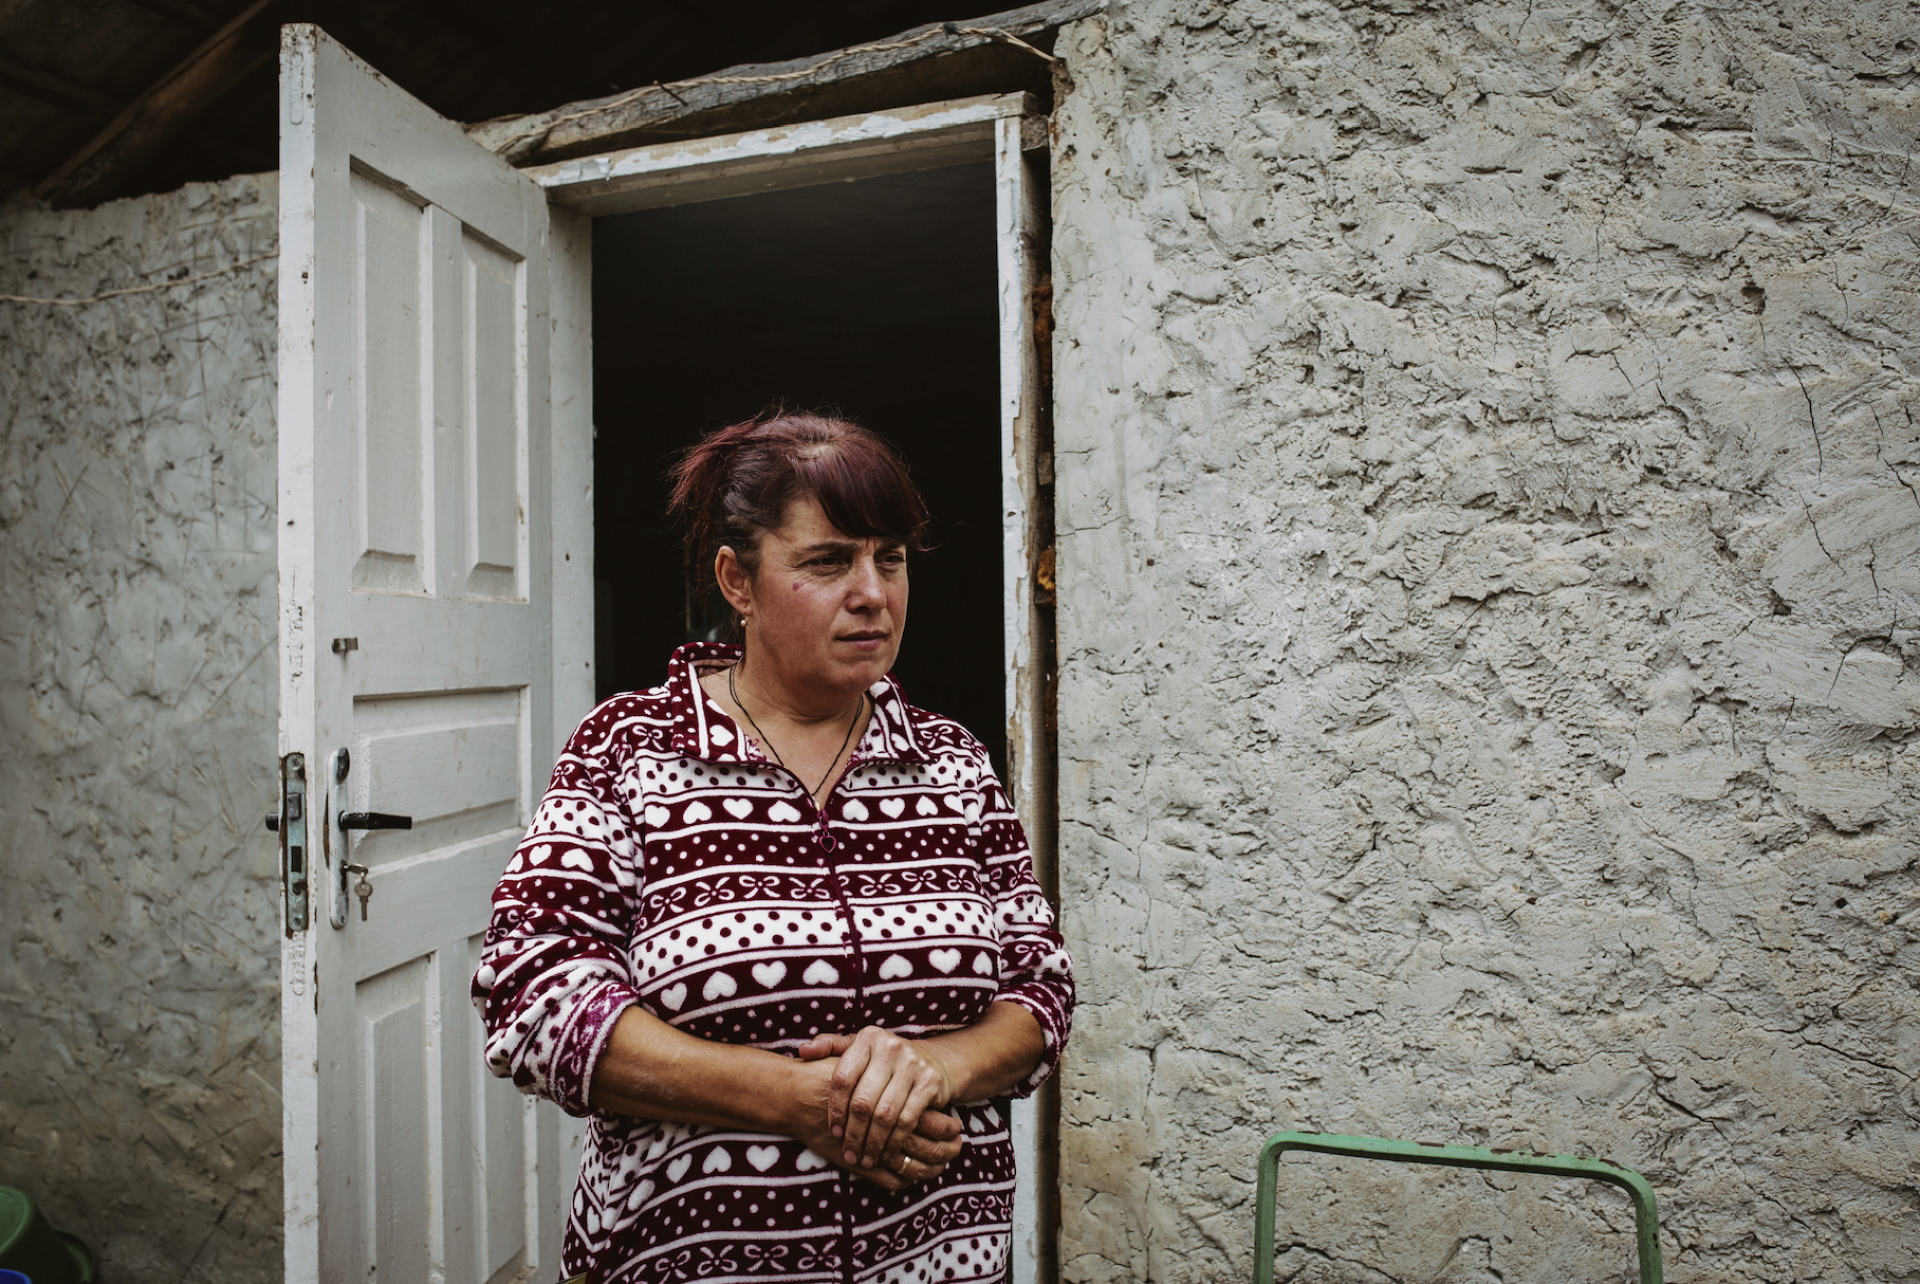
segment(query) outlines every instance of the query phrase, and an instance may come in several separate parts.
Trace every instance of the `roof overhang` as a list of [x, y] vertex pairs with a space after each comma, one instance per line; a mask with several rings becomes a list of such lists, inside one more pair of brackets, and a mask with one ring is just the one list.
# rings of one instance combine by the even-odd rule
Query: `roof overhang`
[[516, 165], [528, 167], [679, 140], [702, 138], [1009, 92], [1032, 93], [1045, 110], [1054, 95], [1052, 45], [1062, 25], [1101, 12], [1107, 0], [1050, 0], [974, 19], [925, 25], [884, 40], [783, 63], [743, 65], [684, 81], [646, 86], [620, 94], [566, 105], [533, 115], [499, 119], [468, 126], [469, 134]]

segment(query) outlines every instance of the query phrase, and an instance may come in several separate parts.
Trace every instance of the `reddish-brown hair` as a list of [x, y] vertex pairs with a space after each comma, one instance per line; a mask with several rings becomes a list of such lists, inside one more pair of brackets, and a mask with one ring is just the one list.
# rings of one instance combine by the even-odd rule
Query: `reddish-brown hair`
[[930, 517], [899, 452], [873, 431], [838, 417], [771, 407], [753, 419], [716, 430], [688, 449], [673, 468], [669, 513], [683, 525], [686, 551], [697, 574], [709, 575], [719, 547], [732, 546], [750, 576], [757, 572], [761, 536], [781, 525], [791, 502], [809, 497], [818, 501], [827, 519], [846, 536], [894, 541], [920, 550]]

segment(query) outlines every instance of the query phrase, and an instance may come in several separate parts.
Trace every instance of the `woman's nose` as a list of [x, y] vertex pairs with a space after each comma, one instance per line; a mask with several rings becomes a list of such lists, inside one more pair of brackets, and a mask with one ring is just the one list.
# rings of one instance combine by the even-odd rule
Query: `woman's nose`
[[862, 558], [855, 561], [849, 589], [849, 605], [856, 607], [870, 607], [878, 604], [884, 600], [884, 591], [877, 562], [871, 558]]

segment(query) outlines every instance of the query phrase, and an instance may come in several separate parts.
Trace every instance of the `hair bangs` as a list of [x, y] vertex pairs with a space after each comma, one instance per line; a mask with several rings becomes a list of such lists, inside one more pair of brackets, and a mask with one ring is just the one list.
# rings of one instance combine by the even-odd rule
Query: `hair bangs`
[[811, 494], [830, 523], [843, 533], [856, 538], [875, 538], [901, 544], [921, 552], [930, 517], [902, 459], [879, 438], [863, 434], [845, 436], [829, 445], [796, 453], [793, 464], [797, 489]]

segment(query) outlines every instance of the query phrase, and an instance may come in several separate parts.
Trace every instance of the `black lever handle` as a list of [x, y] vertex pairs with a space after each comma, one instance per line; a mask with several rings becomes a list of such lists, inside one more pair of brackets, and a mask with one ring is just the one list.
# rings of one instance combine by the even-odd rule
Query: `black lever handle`
[[344, 830], [410, 830], [412, 826], [412, 817], [374, 812], [341, 812], [338, 816], [338, 826]]

